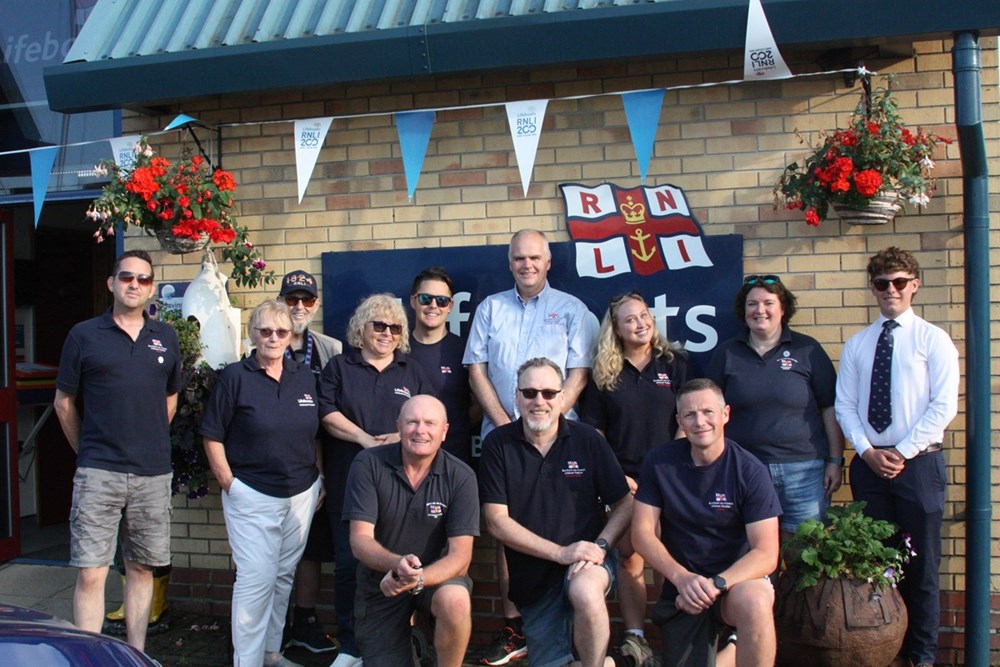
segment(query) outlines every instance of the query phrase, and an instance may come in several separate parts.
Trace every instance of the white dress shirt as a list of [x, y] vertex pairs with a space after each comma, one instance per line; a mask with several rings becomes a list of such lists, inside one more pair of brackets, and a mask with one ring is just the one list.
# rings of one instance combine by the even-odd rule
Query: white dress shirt
[[900, 325], [893, 333], [894, 345], [892, 361], [891, 402], [892, 424], [883, 432], [878, 434], [867, 421], [871, 375], [878, 338], [887, 319], [881, 315], [876, 321], [849, 339], [842, 352], [838, 377], [835, 407], [836, 417], [845, 435], [860, 456], [871, 447], [895, 447], [907, 459], [913, 458], [930, 445], [942, 442], [945, 429], [957, 414], [958, 392], [960, 377], [958, 351], [946, 331], [917, 316], [909, 309], [894, 320]]

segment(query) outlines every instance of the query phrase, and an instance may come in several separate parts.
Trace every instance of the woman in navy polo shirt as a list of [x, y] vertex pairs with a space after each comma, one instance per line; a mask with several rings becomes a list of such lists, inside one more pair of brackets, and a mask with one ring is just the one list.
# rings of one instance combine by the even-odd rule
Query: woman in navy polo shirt
[[778, 494], [782, 509], [780, 525], [783, 540], [791, 536], [802, 521], [811, 518], [823, 519], [831, 496], [841, 486], [844, 440], [834, 414], [836, 374], [831, 359], [815, 339], [790, 329], [788, 323], [796, 311], [796, 297], [776, 275], [748, 275], [734, 301], [734, 313], [746, 326], [744, 335], [726, 341], [717, 348], [706, 372], [723, 390], [731, 411], [726, 436], [751, 452], [767, 465]]
[[[675, 438], [677, 429], [674, 387], [682, 386], [688, 375], [688, 361], [660, 336], [655, 320], [641, 294], [632, 292], [612, 299], [602, 322], [591, 376], [580, 400], [580, 419], [604, 433], [625, 473], [632, 495], [636, 490], [640, 469], [648, 451]], [[618, 595], [626, 631], [622, 651], [636, 658], [652, 654], [643, 632], [646, 598], [643, 558], [632, 547], [630, 537], [627, 532], [618, 543], [620, 562]]]
[[346, 330], [347, 350], [329, 360], [320, 377], [320, 415], [327, 434], [323, 445], [328, 511], [335, 542], [335, 602], [340, 653], [331, 667], [356, 667], [362, 663], [354, 635], [353, 611], [357, 562], [351, 551], [348, 524], [342, 518], [348, 471], [355, 456], [363, 449], [396, 442], [400, 439], [396, 422], [401, 406], [411, 397], [420, 394], [435, 394], [433, 386], [418, 364], [409, 359], [409, 328], [406, 314], [398, 298], [386, 293], [366, 297], [352, 315]]
[[255, 352], [223, 369], [205, 408], [201, 432], [208, 462], [221, 487], [224, 514], [233, 560], [237, 568], [232, 597], [232, 633], [235, 666], [287, 667], [292, 664], [280, 654], [283, 627], [295, 568], [303, 552], [312, 518], [321, 494], [317, 438], [319, 423], [317, 380], [313, 371], [284, 355], [292, 325], [289, 309], [285, 303], [267, 299], [251, 312], [247, 330]]

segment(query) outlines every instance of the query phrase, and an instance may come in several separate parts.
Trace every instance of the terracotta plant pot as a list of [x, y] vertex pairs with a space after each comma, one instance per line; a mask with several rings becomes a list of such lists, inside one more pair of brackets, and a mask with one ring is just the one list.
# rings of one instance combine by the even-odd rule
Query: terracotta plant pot
[[778, 664], [790, 667], [887, 667], [896, 656], [902, 644], [908, 621], [905, 605], [897, 589], [887, 588], [876, 593], [874, 587], [866, 581], [850, 579], [821, 579], [816, 586], [795, 592], [796, 575], [787, 571], [780, 579], [776, 590], [775, 619], [778, 642]]
[[833, 207], [842, 221], [848, 224], [857, 225], [875, 225], [888, 223], [899, 213], [902, 207], [900, 195], [894, 190], [881, 193], [872, 198], [868, 205], [863, 208], [854, 208], [841, 204], [834, 203]]

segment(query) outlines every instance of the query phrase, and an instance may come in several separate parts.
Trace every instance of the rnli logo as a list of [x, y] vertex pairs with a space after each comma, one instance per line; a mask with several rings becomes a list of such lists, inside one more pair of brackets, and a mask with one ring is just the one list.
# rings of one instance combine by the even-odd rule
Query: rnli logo
[[398, 387], [393, 389], [394, 394], [407, 398], [411, 398], [411, 391], [406, 387]]
[[426, 505], [426, 516], [431, 518], [438, 519], [444, 516], [446, 505], [440, 502], [428, 502]]
[[296, 400], [300, 407], [315, 407], [316, 403], [312, 395], [305, 392], [302, 397]]
[[668, 388], [672, 387], [672, 381], [667, 373], [657, 373], [656, 377], [654, 380], [655, 385], [658, 387]]
[[697, 266], [712, 267], [713, 263], [704, 249], [702, 229], [690, 210], [683, 191], [671, 185], [651, 187], [624, 188], [610, 184], [604, 184], [593, 188], [578, 184], [561, 184], [561, 188], [566, 206], [569, 233], [575, 243], [577, 272], [580, 277], [608, 278], [630, 271], [645, 277], [667, 269], [676, 270]]
[[714, 492], [714, 500], [709, 502], [709, 507], [715, 510], [720, 511], [731, 509], [734, 507], [734, 503], [728, 499], [726, 493]]
[[583, 476], [586, 471], [586, 468], [581, 468], [578, 462], [574, 460], [568, 460], [562, 471], [565, 477], [570, 478], [578, 478]]

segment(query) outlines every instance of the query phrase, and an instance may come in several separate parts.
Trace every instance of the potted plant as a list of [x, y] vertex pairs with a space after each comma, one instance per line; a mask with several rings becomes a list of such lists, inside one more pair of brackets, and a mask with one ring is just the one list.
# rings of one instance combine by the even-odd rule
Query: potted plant
[[232, 276], [237, 285], [252, 287], [274, 280], [273, 271], [265, 273], [266, 263], [249, 239], [247, 229], [236, 224], [233, 209], [236, 184], [231, 172], [211, 168], [207, 161], [199, 155], [191, 156], [186, 148], [183, 159], [173, 162], [155, 154], [144, 136], [133, 148], [133, 163], [124, 167], [111, 160], [104, 160], [95, 168], [98, 174], [111, 176], [100, 196], [91, 203], [86, 215], [99, 226], [93, 235], [97, 243], [114, 234], [116, 225], [140, 227], [148, 234], [156, 236], [165, 250], [177, 254], [197, 251], [211, 243], [223, 244], [222, 257], [233, 264]]
[[918, 129], [914, 132], [905, 127], [889, 88], [880, 88], [869, 96], [866, 91], [852, 115], [847, 128], [821, 134], [821, 144], [802, 162], [793, 162], [786, 167], [774, 189], [775, 208], [803, 210], [806, 223], [816, 227], [826, 218], [831, 204], [848, 224], [878, 224], [888, 222], [898, 213], [903, 198], [918, 206], [926, 206], [934, 190], [934, 182], [930, 175], [934, 165], [933, 154], [938, 142], [950, 143], [949, 139]]
[[903, 567], [914, 554], [908, 536], [903, 536], [897, 546], [891, 545], [898, 529], [892, 523], [863, 515], [864, 502], [855, 502], [846, 506], [830, 507], [826, 523], [809, 519], [801, 524], [794, 535], [782, 548], [787, 568], [780, 579], [776, 591], [775, 619], [778, 639], [778, 662], [785, 665], [809, 664], [818, 667], [886, 667], [901, 647], [907, 624], [906, 608], [896, 587], [903, 575]]

